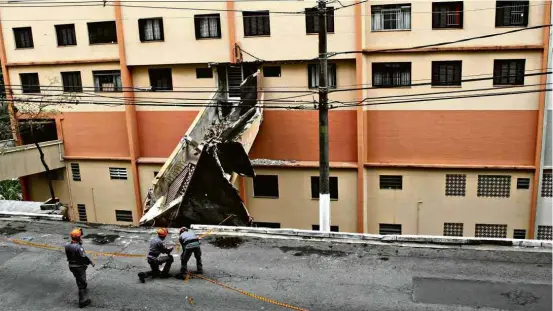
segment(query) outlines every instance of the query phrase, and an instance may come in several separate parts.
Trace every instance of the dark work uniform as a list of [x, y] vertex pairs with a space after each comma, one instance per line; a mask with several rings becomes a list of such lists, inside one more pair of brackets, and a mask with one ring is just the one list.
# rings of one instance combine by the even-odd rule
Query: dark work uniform
[[[151, 240], [148, 256], [147, 255], [147, 260], [151, 268], [151, 271], [145, 272], [144, 275], [145, 278], [151, 277], [164, 276], [168, 276], [169, 274], [170, 268], [174, 260], [171, 254], [172, 248], [167, 248], [164, 242], [164, 239], [161, 239], [158, 235]], [[160, 274], [159, 266], [165, 263], [165, 265], [162, 272]]]
[[199, 239], [194, 232], [190, 231], [184, 231], [179, 237], [179, 241], [182, 246], [183, 252], [181, 255], [181, 269], [180, 271], [181, 275], [185, 275], [187, 272], [187, 264], [193, 253], [196, 260], [198, 274], [203, 272], [203, 267], [201, 259], [201, 252], [200, 243]]
[[84, 249], [80, 243], [72, 241], [72, 242], [65, 244], [65, 251], [69, 265], [69, 269], [73, 274], [75, 278], [78, 289], [79, 304], [83, 304], [88, 298], [88, 293], [86, 276], [86, 272], [87, 266], [91, 263], [90, 259], [86, 256]]

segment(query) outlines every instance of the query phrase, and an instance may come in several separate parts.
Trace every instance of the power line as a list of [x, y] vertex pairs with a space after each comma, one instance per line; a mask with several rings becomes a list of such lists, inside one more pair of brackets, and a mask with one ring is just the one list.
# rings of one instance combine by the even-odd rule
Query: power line
[[[530, 26], [525, 28], [510, 30], [505, 32], [499, 33], [488, 34], [479, 36], [470, 37], [462, 39], [431, 44], [422, 45], [404, 48], [392, 48], [376, 50], [368, 51], [366, 52], [375, 53], [414, 50], [418, 49], [434, 47], [447, 45], [488, 38], [510, 34], [525, 31], [543, 28], [550, 27], [553, 25], [551, 24], [547, 24], [543, 25]], [[364, 53], [364, 51], [352, 51], [336, 52], [332, 52], [328, 53], [328, 57], [332, 57], [337, 55], [346, 54]]]

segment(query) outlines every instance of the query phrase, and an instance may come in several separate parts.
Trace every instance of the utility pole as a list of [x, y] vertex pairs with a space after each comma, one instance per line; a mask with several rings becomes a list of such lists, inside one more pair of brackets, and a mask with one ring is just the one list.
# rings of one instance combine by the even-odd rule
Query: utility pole
[[319, 231], [330, 231], [330, 204], [329, 181], [329, 136], [328, 119], [328, 77], [327, 54], [327, 9], [325, 0], [318, 0], [319, 52], [319, 123], [319, 169], [320, 173], [319, 184]]

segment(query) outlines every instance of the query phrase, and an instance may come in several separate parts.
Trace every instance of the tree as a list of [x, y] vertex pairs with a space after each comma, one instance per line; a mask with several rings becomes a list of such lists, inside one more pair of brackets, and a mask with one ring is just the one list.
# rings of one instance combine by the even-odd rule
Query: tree
[[[23, 95], [13, 98], [15, 108], [15, 112], [19, 120], [19, 135], [29, 138], [22, 143], [33, 143], [36, 147], [42, 164], [45, 170], [51, 199], [50, 202], [55, 204], [56, 198], [52, 182], [51, 172], [44, 158], [44, 154], [42, 148], [39, 143], [45, 140], [40, 139], [45, 136], [41, 133], [45, 128], [47, 124], [51, 124], [52, 121], [48, 121], [55, 117], [59, 113], [59, 109], [66, 106], [69, 107], [71, 103], [77, 103], [75, 93], [65, 93], [59, 91], [59, 79], [52, 79], [48, 86], [39, 88], [40, 93], [35, 94]], [[0, 131], [5, 136], [11, 136], [12, 130], [9, 124], [9, 114], [8, 117], [8, 126], [0, 125]]]

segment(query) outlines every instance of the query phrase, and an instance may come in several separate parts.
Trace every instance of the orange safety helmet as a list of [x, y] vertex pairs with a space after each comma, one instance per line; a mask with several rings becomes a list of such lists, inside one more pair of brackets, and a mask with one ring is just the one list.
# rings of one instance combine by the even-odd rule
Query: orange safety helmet
[[74, 228], [70, 233], [70, 235], [71, 239], [77, 241], [81, 239], [82, 234], [82, 230], [79, 228]]
[[168, 234], [168, 229], [166, 228], [159, 228], [157, 231], [158, 236], [162, 237], [166, 237]]

